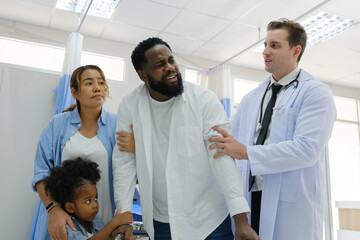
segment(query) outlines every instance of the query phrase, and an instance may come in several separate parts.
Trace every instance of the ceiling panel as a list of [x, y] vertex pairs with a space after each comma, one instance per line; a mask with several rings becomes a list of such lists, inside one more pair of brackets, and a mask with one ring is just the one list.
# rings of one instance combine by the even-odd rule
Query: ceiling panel
[[247, 51], [231, 60], [230, 63], [237, 65], [253, 68], [258, 69], [264, 70], [264, 61], [261, 53], [255, 52], [251, 51]]
[[167, 33], [184, 36], [185, 37], [191, 37], [196, 39], [201, 40], [207, 41], [213, 37], [225, 27], [230, 24], [230, 22], [218, 18], [212, 17], [206, 15], [185, 10], [179, 14], [176, 18], [163, 32]]
[[324, 67], [316, 70], [314, 70], [310, 73], [313, 75], [319, 80], [330, 83], [340, 79], [348, 77], [352, 75], [352, 72], [350, 71], [341, 70], [327, 67]]
[[241, 49], [237, 48], [230, 47], [221, 44], [207, 43], [199, 49], [195, 51], [192, 55], [195, 56], [208, 59], [220, 61], [221, 62], [231, 57], [231, 55], [232, 57], [234, 52], [238, 52]]
[[153, 2], [160, 3], [164, 5], [171, 6], [179, 8], [184, 8], [189, 1], [190, 0], [148, 0], [149, 2]]
[[306, 61], [309, 63], [322, 64], [329, 67], [340, 68], [338, 69], [349, 70], [354, 69], [355, 66], [360, 66], [357, 61], [353, 64], [350, 59], [354, 58], [358, 51], [348, 49], [344, 47], [339, 47], [332, 44], [328, 42], [324, 42], [324, 43], [314, 46], [309, 49], [305, 50], [306, 57]]
[[354, 50], [360, 51], [360, 25], [359, 23], [357, 26], [353, 26], [353, 27], [327, 40], [327, 42], [339, 48], [343, 47], [346, 48]]
[[333, 82], [333, 84], [349, 87], [354, 88], [360, 88], [360, 73], [357, 73], [343, 79], [341, 79], [337, 81]]
[[311, 74], [319, 69], [324, 68], [324, 65], [314, 64], [313, 63], [311, 64], [307, 63], [306, 58], [305, 60], [306, 54], [305, 52], [298, 66], [300, 67], [298, 68], [302, 68], [304, 69], [308, 72], [311, 73]]
[[252, 26], [242, 24], [234, 23], [233, 23], [222, 32], [210, 41], [213, 43], [217, 43], [222, 44], [239, 49], [241, 50], [246, 48], [253, 44], [255, 42], [259, 40], [259, 33], [257, 28]]
[[78, 18], [78, 14], [71, 12], [58, 9], [55, 9], [53, 13], [52, 18], [50, 23], [50, 27], [57, 29], [58, 29], [71, 32], [76, 31], [78, 27], [78, 22], [79, 22]]
[[360, 16], [359, 12], [360, 8], [360, 1], [358, 0], [335, 0], [337, 1], [332, 1], [329, 5], [325, 7], [322, 11], [331, 13], [353, 19], [354, 20], [360, 21]]
[[141, 41], [149, 37], [157, 36], [159, 32], [155, 31], [146, 29], [117, 22], [112, 21], [106, 28], [102, 35], [102, 37], [108, 39], [116, 41], [125, 42], [123, 43], [137, 44]]
[[177, 14], [180, 10], [176, 8], [163, 5], [143, 0], [122, 0], [118, 6], [116, 14], [113, 18], [113, 20], [122, 22], [127, 24], [141, 27], [154, 30], [161, 30], [165, 28], [168, 24]]
[[52, 13], [50, 8], [39, 6], [22, 1], [12, 0], [4, 0], [6, 1], [1, 0], [0, 14], [1, 18], [16, 21], [37, 25], [42, 26], [48, 26]]
[[246, 1], [242, 0], [221, 0], [223, 1], [215, 0], [208, 0], [205, 5], [203, 0], [191, 0], [187, 6], [186, 9], [213, 16], [230, 20], [233, 20], [241, 16], [258, 4], [261, 0]]
[[43, 6], [52, 8], [52, 7], [56, 5], [57, 0], [19, 0], [22, 2], [27, 3], [31, 3], [38, 6]]
[[[258, 7], [249, 12], [246, 16], [238, 19], [238, 22], [251, 25], [265, 28], [269, 22], [281, 18], [295, 19], [311, 8], [312, 7], [307, 7], [303, 5], [298, 2], [294, 4], [294, 1], [270, 0], [266, 0], [259, 3]], [[275, 8], [277, 10], [270, 10]]]
[[100, 18], [92, 16], [87, 16], [81, 27], [81, 28], [80, 32], [83, 34], [90, 35], [88, 36], [100, 37], [100, 36], [104, 30], [108, 22], [108, 19]]
[[[322, 3], [325, 3], [329, 1], [329, 0], [301, 0], [302, 1], [296, 0], [286, 0], [290, 3], [297, 4], [304, 6], [308, 8], [313, 8], [313, 7]], [[332, 0], [330, 0], [330, 1], [334, 1]]]
[[180, 54], [189, 55], [205, 43], [206, 42], [195, 39], [187, 38], [179, 36], [174, 35], [172, 34], [162, 33], [158, 36], [161, 38], [169, 44], [173, 51]]

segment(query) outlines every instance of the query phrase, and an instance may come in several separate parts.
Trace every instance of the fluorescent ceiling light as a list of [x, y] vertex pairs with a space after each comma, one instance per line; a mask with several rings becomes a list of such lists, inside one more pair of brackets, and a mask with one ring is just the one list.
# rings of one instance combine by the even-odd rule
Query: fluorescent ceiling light
[[[308, 36], [306, 47], [310, 47], [326, 40], [330, 38], [357, 24], [357, 22], [351, 19], [346, 18], [335, 15], [332, 15], [324, 12], [320, 12], [317, 14], [307, 19], [300, 23], [303, 26], [307, 33], [307, 38]], [[257, 47], [252, 51], [261, 52], [264, 50], [264, 47], [262, 43], [262, 46]]]
[[[114, 11], [119, 1], [120, 0], [93, 0], [89, 10], [88, 15], [109, 19]], [[57, 3], [56, 8], [60, 9], [74, 12], [79, 13], [85, 13], [87, 7], [90, 2], [90, 0], [58, 0]]]

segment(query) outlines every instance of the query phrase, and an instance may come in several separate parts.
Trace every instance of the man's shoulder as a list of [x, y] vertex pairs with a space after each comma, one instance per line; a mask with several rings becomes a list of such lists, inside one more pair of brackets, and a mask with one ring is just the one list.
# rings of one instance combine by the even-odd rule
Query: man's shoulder
[[184, 82], [184, 92], [187, 97], [194, 97], [202, 99], [204, 97], [215, 98], [215, 99], [217, 98], [216, 94], [212, 91], [206, 88], [192, 83], [186, 82]]
[[145, 95], [147, 92], [147, 88], [145, 84], [143, 83], [142, 83], [134, 89], [128, 94], [124, 96], [122, 101], [128, 101], [133, 102], [137, 100], [140, 95]]

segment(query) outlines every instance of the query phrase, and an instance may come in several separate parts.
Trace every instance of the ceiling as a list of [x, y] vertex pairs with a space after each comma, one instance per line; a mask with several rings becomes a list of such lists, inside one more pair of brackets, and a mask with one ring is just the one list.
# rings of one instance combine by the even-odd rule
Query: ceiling
[[[261, 44], [265, 36], [267, 23], [283, 17], [300, 21], [321, 11], [346, 17], [360, 22], [360, 1], [355, 0], [214, 0], [120, 0], [118, 5], [113, 15], [109, 20], [90, 16], [86, 17], [80, 31], [83, 35], [101, 38], [135, 45], [142, 40], [152, 36], [159, 36], [169, 43], [175, 53], [185, 56], [198, 57], [222, 62], [227, 61], [232, 64], [258, 69], [263, 69], [262, 55], [252, 50]], [[307, 49], [299, 65], [312, 73], [316, 78], [328, 83], [354, 88], [360, 88], [360, 23], [334, 37], [320, 44]], [[71, 32], [76, 31], [78, 27], [78, 14], [56, 9], [56, 0], [0, 0], [0, 19], [31, 24], [49, 28]]]

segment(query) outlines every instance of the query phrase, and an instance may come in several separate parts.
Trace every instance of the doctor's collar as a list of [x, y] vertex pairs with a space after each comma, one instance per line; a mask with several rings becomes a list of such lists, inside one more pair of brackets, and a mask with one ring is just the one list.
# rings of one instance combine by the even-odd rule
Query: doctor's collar
[[272, 84], [277, 83], [276, 85], [280, 85], [285, 86], [289, 84], [292, 81], [297, 78], [298, 75], [300, 71], [300, 68], [296, 67], [295, 69], [282, 78], [278, 81], [276, 81], [271, 75], [271, 81], [269, 85], [269, 88]]

